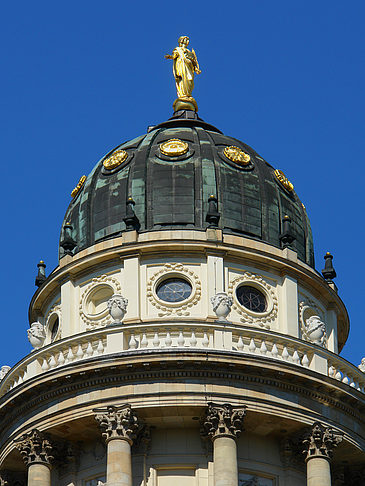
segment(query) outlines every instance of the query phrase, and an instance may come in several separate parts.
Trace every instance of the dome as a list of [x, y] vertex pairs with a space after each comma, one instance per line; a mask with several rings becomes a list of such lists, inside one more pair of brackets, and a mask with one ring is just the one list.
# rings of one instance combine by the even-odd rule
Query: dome
[[[73, 192], [73, 198], [65, 215], [60, 243], [60, 258], [71, 249], [74, 254], [101, 241], [118, 236], [126, 230], [136, 229], [140, 232], [159, 230], [184, 229], [204, 230], [209, 226], [217, 227], [225, 232], [263, 241], [277, 247], [281, 247], [280, 236], [283, 232], [283, 218], [289, 217], [290, 235], [296, 239], [290, 245], [297, 253], [299, 259], [314, 267], [312, 232], [305, 209], [295, 192], [292, 185], [281, 171], [274, 168], [245, 143], [223, 134], [216, 128], [200, 119], [194, 112], [180, 111], [167, 121], [149, 129], [148, 133], [117, 146], [98, 162], [88, 177], [83, 177]], [[68, 224], [69, 238], [73, 240], [71, 248], [64, 244]]]

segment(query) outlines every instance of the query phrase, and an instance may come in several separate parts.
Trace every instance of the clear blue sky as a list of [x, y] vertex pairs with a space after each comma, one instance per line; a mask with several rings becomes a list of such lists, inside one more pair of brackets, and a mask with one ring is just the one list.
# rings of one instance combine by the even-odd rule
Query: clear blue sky
[[175, 92], [170, 62], [162, 57], [174, 48], [179, 35], [189, 35], [203, 72], [197, 79], [194, 93], [199, 105], [199, 115], [226, 133], [247, 143], [288, 176], [306, 207], [312, 224], [316, 253], [317, 270], [323, 269], [323, 255], [328, 250], [333, 253], [340, 296], [347, 306], [351, 321], [350, 337], [342, 355], [357, 365], [365, 352], [363, 335], [364, 319], [364, 156], [365, 76], [363, 27], [365, 12], [365, 2], [264, 0], [175, 2], [71, 1], [21, 1], [2, 3], [0, 25], [1, 72], [0, 81], [1, 103], [0, 128], [2, 167], [1, 204], [4, 210], [1, 244], [1, 299], [2, 319], [1, 364], [13, 364], [31, 349], [26, 337], [28, 304], [33, 293], [37, 262], [43, 258], [47, 264], [47, 273], [57, 265], [57, 250], [60, 227], [73, 188], [82, 174], [88, 174], [96, 162], [115, 146], [146, 131], [147, 126], [167, 119], [171, 114]]

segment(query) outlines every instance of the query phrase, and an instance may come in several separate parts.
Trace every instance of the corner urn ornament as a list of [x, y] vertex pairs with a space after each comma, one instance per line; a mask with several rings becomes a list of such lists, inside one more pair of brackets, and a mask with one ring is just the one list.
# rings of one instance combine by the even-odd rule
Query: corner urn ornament
[[33, 346], [34, 350], [36, 350], [43, 346], [44, 341], [46, 337], [44, 327], [41, 323], [37, 322], [33, 322], [31, 325], [30, 329], [27, 330], [28, 339], [31, 345]]
[[128, 300], [119, 294], [114, 294], [107, 302], [108, 309], [110, 314], [113, 319], [113, 324], [120, 324], [125, 316], [127, 310]]
[[211, 298], [211, 302], [213, 307], [213, 311], [214, 311], [217, 317], [218, 322], [227, 322], [227, 317], [231, 310], [233, 303], [233, 299], [224, 292], [219, 292], [212, 297]]
[[317, 345], [323, 346], [326, 341], [326, 327], [324, 323], [318, 315], [313, 315], [305, 320], [305, 331], [307, 339]]
[[178, 98], [174, 101], [173, 106], [174, 112], [181, 110], [191, 110], [197, 112], [198, 108], [196, 101], [192, 96], [192, 92], [194, 88], [194, 75], [201, 73], [196, 55], [194, 49], [190, 50], [188, 49], [189, 41], [189, 37], [185, 36], [180, 36], [178, 40], [179, 45], [173, 51], [172, 55], [168, 54], [164, 58], [173, 60], [173, 72], [175, 80]]

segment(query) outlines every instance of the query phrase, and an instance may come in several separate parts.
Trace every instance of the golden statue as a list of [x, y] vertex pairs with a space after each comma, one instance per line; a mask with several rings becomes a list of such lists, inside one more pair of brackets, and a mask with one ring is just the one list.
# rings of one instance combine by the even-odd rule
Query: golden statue
[[173, 72], [175, 79], [178, 98], [174, 101], [173, 106], [174, 111], [183, 110], [189, 110], [198, 111], [198, 107], [196, 101], [192, 96], [192, 92], [194, 87], [194, 74], [200, 74], [201, 72], [194, 49], [190, 51], [187, 47], [189, 43], [189, 37], [185, 36], [181, 36], [178, 40], [179, 46], [174, 49], [172, 55], [165, 55], [165, 59], [173, 59]]

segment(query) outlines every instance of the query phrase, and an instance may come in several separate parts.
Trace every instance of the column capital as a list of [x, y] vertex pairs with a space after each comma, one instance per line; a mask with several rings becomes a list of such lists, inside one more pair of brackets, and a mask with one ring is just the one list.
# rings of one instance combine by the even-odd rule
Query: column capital
[[139, 423], [138, 418], [129, 404], [117, 407], [115, 406], [109, 406], [102, 408], [94, 409], [96, 422], [98, 422], [102, 432], [102, 436], [107, 444], [110, 440], [117, 439], [127, 440], [131, 446], [132, 445], [139, 429]]
[[319, 457], [330, 460], [332, 456], [334, 448], [343, 440], [343, 433], [334, 429], [331, 427], [327, 427], [319, 422], [315, 422], [307, 433], [303, 441], [304, 448], [303, 453], [306, 454], [306, 461], [312, 458]]
[[53, 453], [53, 445], [46, 435], [42, 433], [37, 429], [33, 429], [32, 431], [26, 434], [22, 435], [19, 439], [15, 440], [15, 446], [19, 451], [26, 465], [28, 466], [34, 463], [41, 463], [50, 466], [54, 458]]
[[202, 422], [202, 435], [208, 436], [212, 441], [219, 437], [229, 437], [236, 439], [243, 430], [243, 423], [246, 412], [246, 406], [234, 407], [230, 404], [217, 404], [209, 401], [205, 416]]

